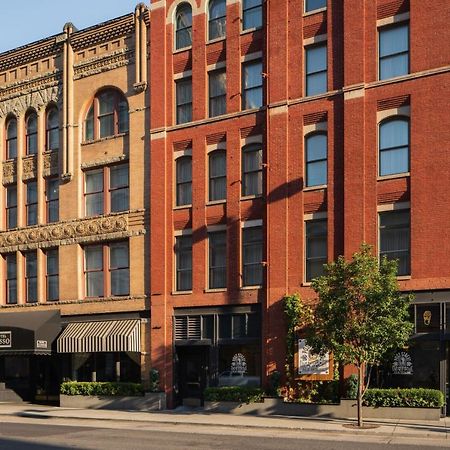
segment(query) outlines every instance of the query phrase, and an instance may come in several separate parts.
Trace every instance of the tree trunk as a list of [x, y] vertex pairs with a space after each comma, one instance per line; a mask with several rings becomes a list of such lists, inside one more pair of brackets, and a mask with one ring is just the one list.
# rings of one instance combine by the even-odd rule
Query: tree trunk
[[358, 385], [357, 406], [357, 413], [358, 427], [362, 427], [363, 425], [362, 408], [362, 400], [364, 384], [364, 365], [362, 362], [358, 367]]

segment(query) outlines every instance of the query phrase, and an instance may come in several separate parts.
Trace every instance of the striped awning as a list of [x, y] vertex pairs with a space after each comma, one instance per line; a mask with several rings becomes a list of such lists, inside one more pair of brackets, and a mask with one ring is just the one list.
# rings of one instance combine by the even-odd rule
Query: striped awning
[[58, 353], [80, 353], [103, 352], [140, 352], [140, 320], [112, 320], [110, 321], [80, 322], [69, 323], [60, 336], [57, 341], [57, 349]]

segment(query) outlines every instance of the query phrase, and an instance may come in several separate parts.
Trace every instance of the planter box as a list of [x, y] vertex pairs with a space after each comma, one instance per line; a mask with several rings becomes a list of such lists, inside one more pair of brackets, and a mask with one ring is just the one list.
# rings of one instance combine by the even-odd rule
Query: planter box
[[113, 396], [84, 396], [78, 395], [72, 396], [64, 395], [60, 395], [60, 406], [72, 408], [95, 409], [126, 410], [149, 411], [153, 411], [166, 409], [166, 397], [164, 393], [147, 393], [143, 396], [134, 397], [132, 396], [123, 397]]
[[[356, 418], [357, 412], [356, 400], [341, 400], [340, 404], [312, 404], [286, 403], [282, 399], [274, 398], [265, 398], [263, 403], [258, 403], [242, 404], [235, 402], [205, 402], [204, 410], [223, 413], [229, 413], [241, 415], [245, 414], [256, 415], [277, 415], [326, 418], [347, 419]], [[363, 407], [363, 415], [365, 418], [388, 419], [400, 419], [407, 420], [411, 419], [420, 420], [440, 420], [441, 408], [419, 408], [397, 407]]]

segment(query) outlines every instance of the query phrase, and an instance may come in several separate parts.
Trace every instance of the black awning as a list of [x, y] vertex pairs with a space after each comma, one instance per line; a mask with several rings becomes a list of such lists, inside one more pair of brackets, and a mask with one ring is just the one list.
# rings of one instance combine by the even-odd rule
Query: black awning
[[42, 311], [30, 311], [25, 309], [20, 312], [0, 312], [0, 355], [16, 354], [27, 354], [48, 355], [52, 353], [53, 344], [61, 329], [60, 310]]

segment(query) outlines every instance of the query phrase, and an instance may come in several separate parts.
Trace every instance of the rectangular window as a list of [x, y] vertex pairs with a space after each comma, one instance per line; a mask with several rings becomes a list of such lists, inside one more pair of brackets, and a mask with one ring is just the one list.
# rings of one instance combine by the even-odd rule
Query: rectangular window
[[209, 117], [213, 117], [225, 114], [226, 112], [226, 73], [225, 69], [209, 72]]
[[306, 236], [305, 242], [306, 250], [306, 281], [309, 282], [315, 278], [324, 274], [324, 266], [327, 262], [327, 219], [322, 220], [313, 220], [305, 222]]
[[17, 228], [17, 185], [6, 186], [6, 223], [7, 229]]
[[192, 157], [188, 155], [180, 157], [176, 161], [176, 205], [181, 206], [192, 205]]
[[263, 189], [262, 162], [262, 149], [261, 144], [251, 144], [244, 147], [242, 151], [242, 196], [261, 195]]
[[87, 217], [114, 212], [125, 211], [129, 209], [129, 168], [128, 164], [121, 164], [85, 172], [85, 208]]
[[47, 222], [50, 223], [57, 222], [59, 219], [59, 179], [46, 179], [46, 210]]
[[243, 228], [242, 235], [242, 261], [243, 265], [242, 270], [243, 282], [243, 286], [258, 286], [263, 284], [263, 272], [262, 268], [263, 252], [263, 233], [262, 226]]
[[309, 96], [315, 95], [327, 92], [327, 43], [306, 47], [305, 51], [306, 55], [306, 95]]
[[260, 108], [263, 104], [263, 89], [262, 66], [262, 62], [259, 60], [249, 62], [242, 64], [242, 110]]
[[26, 197], [26, 210], [27, 224], [28, 226], [37, 224], [37, 215], [38, 203], [37, 194], [37, 181], [27, 182]]
[[5, 255], [6, 267], [6, 304], [17, 304], [17, 266], [16, 253], [12, 254]]
[[86, 216], [88, 217], [103, 214], [104, 210], [104, 189], [103, 170], [99, 170], [91, 171], [85, 173], [85, 200]]
[[38, 299], [37, 298], [37, 251], [30, 252], [24, 253], [25, 261], [25, 283], [26, 291], [25, 293], [26, 303], [36, 303]]
[[176, 120], [177, 124], [181, 124], [193, 121], [192, 120], [192, 78], [189, 78], [176, 81]]
[[306, 187], [320, 186], [327, 184], [327, 134], [321, 132], [317, 133], [315, 132], [305, 137], [306, 179]]
[[88, 246], [84, 247], [85, 259], [85, 267], [86, 297], [123, 296], [129, 294], [129, 246], [128, 241], [121, 241], [108, 244]]
[[47, 301], [54, 301], [59, 299], [59, 258], [58, 249], [50, 249], [45, 252], [46, 258], [46, 295]]
[[243, 30], [258, 28], [262, 27], [262, 13], [263, 15], [262, 6], [262, 0], [244, 0], [243, 5]]
[[177, 236], [176, 239], [175, 249], [176, 255], [176, 291], [190, 291], [192, 288], [192, 236]]
[[106, 91], [98, 95], [98, 101], [99, 109], [98, 118], [99, 124], [100, 138], [111, 136], [115, 135], [114, 120], [114, 114], [115, 108], [116, 98], [112, 91]]
[[384, 27], [379, 30], [379, 79], [382, 80], [404, 75], [409, 73], [409, 24], [401, 24], [397, 25]]
[[117, 212], [129, 210], [129, 166], [124, 164], [120, 165], [112, 166], [109, 170], [110, 174], [109, 187], [111, 212]]
[[227, 283], [226, 258], [226, 252], [227, 248], [226, 243], [226, 231], [221, 231], [208, 233], [209, 245], [209, 288], [211, 289], [226, 288]]
[[410, 266], [410, 209], [384, 212], [379, 214], [380, 238], [380, 258], [386, 256], [389, 260], [398, 260], [398, 275], [409, 275], [411, 271]]
[[325, 8], [327, 5], [327, 0], [305, 0], [305, 12], [310, 12], [318, 9]]
[[209, 153], [209, 201], [218, 201], [226, 199], [226, 152], [223, 150], [217, 150]]

